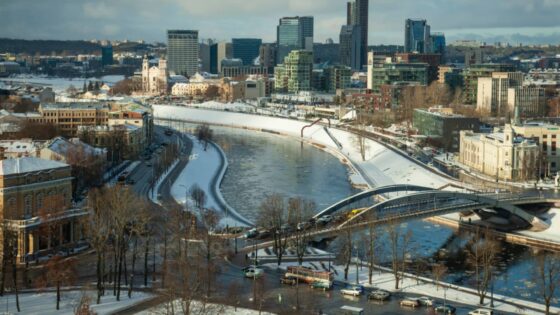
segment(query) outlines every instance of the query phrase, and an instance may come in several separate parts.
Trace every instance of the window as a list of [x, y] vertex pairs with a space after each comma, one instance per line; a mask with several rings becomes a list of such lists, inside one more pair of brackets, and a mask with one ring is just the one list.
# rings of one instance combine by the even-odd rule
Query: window
[[27, 218], [31, 217], [32, 211], [32, 196], [30, 195], [26, 195], [24, 201], [24, 216]]
[[14, 197], [12, 197], [8, 199], [8, 205], [11, 209], [12, 208], [16, 207], [16, 198]]
[[556, 139], [556, 135], [555, 134], [551, 136], [553, 138], [551, 139]]
[[39, 193], [36, 198], [36, 206], [37, 210], [39, 210], [43, 209], [43, 204], [44, 198], [43, 193]]

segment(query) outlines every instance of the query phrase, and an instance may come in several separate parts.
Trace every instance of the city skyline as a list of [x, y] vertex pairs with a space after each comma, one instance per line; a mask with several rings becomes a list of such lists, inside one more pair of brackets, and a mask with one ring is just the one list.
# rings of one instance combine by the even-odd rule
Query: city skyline
[[[241, 0], [226, 1], [210, 0], [202, 2], [169, 0], [157, 2], [147, 0], [133, 1], [126, 0], [113, 3], [106, 1], [79, 1], [57, 0], [35, 2], [25, 1], [2, 3], [3, 9], [0, 13], [0, 37], [31, 39], [123, 39], [136, 40], [141, 39], [150, 42], [165, 42], [166, 29], [192, 29], [200, 31], [200, 38], [211, 38], [228, 41], [235, 37], [249, 37], [262, 38], [264, 42], [275, 42], [277, 20], [283, 16], [312, 15], [315, 19], [315, 42], [323, 42], [330, 37], [337, 42], [340, 26], [346, 22], [346, 1], [332, 0], [315, 1], [311, 3], [290, 0], [278, 1], [264, 0], [258, 7]], [[368, 40], [369, 44], [403, 44], [402, 34], [405, 18], [418, 18], [427, 19], [432, 28], [445, 33], [449, 43], [459, 39], [473, 39], [492, 43], [496, 41], [531, 44], [560, 43], [560, 25], [555, 14], [560, 7], [560, 2], [549, 0], [522, 1], [518, 0], [502, 0], [487, 2], [480, 0], [469, 1], [463, 0], [446, 1], [436, 0], [418, 1], [404, 0], [397, 4], [387, 0], [379, 0], [370, 4], [369, 19], [370, 23]]]

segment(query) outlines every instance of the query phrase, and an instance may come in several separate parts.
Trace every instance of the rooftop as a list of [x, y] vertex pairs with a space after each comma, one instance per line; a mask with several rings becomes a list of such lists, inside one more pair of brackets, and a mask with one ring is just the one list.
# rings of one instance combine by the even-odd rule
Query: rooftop
[[53, 169], [60, 168], [68, 167], [70, 165], [55, 161], [31, 157], [24, 157], [22, 158], [4, 160], [0, 161], [0, 175], [4, 176], [9, 175], [22, 174], [32, 172], [44, 171]]

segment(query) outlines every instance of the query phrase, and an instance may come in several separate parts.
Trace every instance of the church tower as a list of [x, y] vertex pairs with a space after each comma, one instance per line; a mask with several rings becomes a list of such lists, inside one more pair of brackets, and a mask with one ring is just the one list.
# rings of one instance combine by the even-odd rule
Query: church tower
[[149, 64], [147, 56], [145, 55], [143, 59], [142, 66], [142, 88], [143, 92], [149, 92]]

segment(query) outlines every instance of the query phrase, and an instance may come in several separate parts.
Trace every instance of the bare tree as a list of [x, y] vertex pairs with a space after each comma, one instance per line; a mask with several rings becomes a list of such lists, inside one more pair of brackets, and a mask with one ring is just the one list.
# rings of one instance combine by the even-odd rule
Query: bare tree
[[338, 256], [337, 254], [337, 259], [340, 263], [344, 264], [344, 279], [348, 281], [348, 274], [351, 262], [352, 257], [353, 243], [352, 234], [350, 230], [345, 230], [339, 238], [340, 250]]
[[261, 210], [257, 221], [259, 225], [267, 229], [269, 229], [273, 236], [274, 243], [273, 244], [273, 249], [277, 257], [277, 265], [281, 264], [283, 255], [286, 249], [288, 242], [285, 233], [284, 225], [288, 223], [286, 209], [285, 210], [284, 200], [282, 196], [278, 194], [273, 194], [266, 197], [260, 205]]
[[436, 263], [438, 264], [433, 264], [431, 269], [433, 277], [436, 282], [436, 289], [439, 290], [440, 284], [441, 279], [444, 277], [448, 270], [447, 266], [444, 265], [446, 264], [440, 263]]
[[105, 259], [107, 248], [107, 244], [110, 236], [111, 228], [111, 215], [105, 206], [105, 197], [107, 193], [107, 189], [98, 189], [90, 191], [88, 201], [88, 206], [90, 213], [87, 219], [86, 229], [85, 231], [90, 244], [96, 253], [97, 300], [97, 304], [101, 303], [101, 298], [104, 294]]
[[466, 247], [467, 255], [467, 263], [470, 265], [474, 272], [476, 290], [479, 297], [479, 304], [483, 304], [492, 280], [492, 274], [494, 266], [496, 262], [499, 249], [498, 243], [493, 239], [488, 228], [484, 231], [478, 228]]
[[61, 292], [61, 286], [66, 285], [72, 285], [75, 281], [77, 272], [76, 267], [76, 259], [72, 257], [71, 258], [67, 258], [57, 255], [48, 260], [45, 267], [46, 271], [43, 273], [42, 277], [38, 278], [38, 285], [45, 287], [55, 284], [56, 288], [56, 310], [60, 310]]
[[316, 206], [314, 202], [306, 200], [300, 197], [301, 198], [290, 198], [288, 201], [288, 212], [289, 224], [294, 230], [292, 234], [292, 238], [290, 244], [295, 250], [298, 260], [299, 265], [302, 265], [304, 256], [305, 256], [310, 239], [310, 234], [311, 230], [307, 227], [306, 223], [310, 220], [312, 216], [315, 212]]
[[538, 286], [540, 292], [539, 292], [544, 301], [545, 307], [545, 314], [550, 315], [550, 307], [553, 300], [557, 295], [558, 289], [560, 285], [560, 257], [557, 253], [555, 254], [546, 252], [536, 257], [535, 262], [536, 267], [533, 272], [534, 279]]
[[213, 132], [210, 128], [208, 124], [202, 124], [197, 127], [196, 130], [198, 141], [204, 143], [204, 150], [206, 151], [208, 144], [212, 141], [213, 137]]
[[196, 184], [191, 187], [190, 191], [190, 195], [195, 204], [195, 206], [200, 212], [204, 206], [206, 202], [206, 195], [204, 191]]
[[406, 257], [409, 250], [410, 242], [412, 235], [411, 231], [404, 232], [399, 222], [395, 221], [389, 223], [386, 227], [388, 238], [388, 242], [390, 247], [391, 259], [391, 264], [392, 270], [395, 280], [395, 289], [399, 289], [399, 282], [403, 280], [405, 268], [406, 261]]
[[373, 274], [375, 266], [378, 247], [377, 240], [377, 231], [375, 225], [371, 224], [368, 228], [367, 232], [362, 236], [362, 243], [364, 244], [367, 263], [368, 265], [368, 282], [371, 286], [373, 279]]

